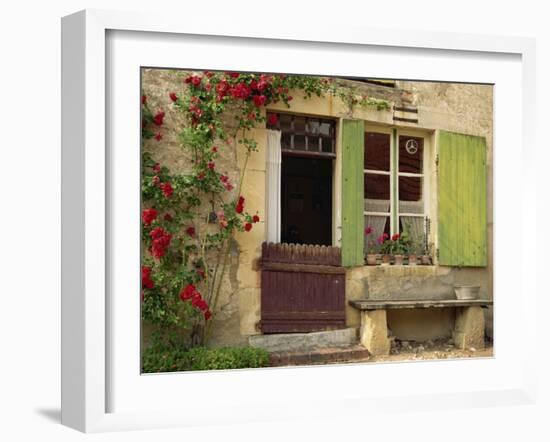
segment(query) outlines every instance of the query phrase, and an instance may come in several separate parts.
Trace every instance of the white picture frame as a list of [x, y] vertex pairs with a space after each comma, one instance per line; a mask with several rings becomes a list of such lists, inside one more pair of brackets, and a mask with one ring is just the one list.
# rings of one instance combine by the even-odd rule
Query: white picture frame
[[[400, 48], [404, 51], [418, 49], [435, 52], [468, 52], [482, 59], [485, 54], [500, 54], [520, 57], [522, 90], [517, 115], [521, 115], [518, 131], [521, 135], [522, 187], [518, 191], [522, 201], [521, 219], [524, 224], [536, 218], [536, 177], [528, 169], [534, 157], [535, 45], [533, 39], [457, 34], [383, 30], [337, 26], [328, 31], [311, 27], [277, 29], [276, 24], [257, 27], [252, 23], [230, 24], [224, 22], [195, 20], [184, 23], [177, 17], [139, 13], [86, 10], [63, 18], [62, 25], [62, 360], [62, 424], [86, 432], [196, 425], [207, 425], [213, 416], [201, 418], [201, 407], [195, 414], [158, 409], [109, 412], [108, 396], [112, 388], [108, 375], [112, 358], [106, 330], [112, 320], [106, 290], [108, 274], [107, 245], [112, 239], [107, 225], [110, 205], [106, 122], [109, 117], [106, 104], [110, 78], [106, 78], [108, 32], [158, 33], [165, 36], [224, 37], [250, 41], [266, 41], [282, 47], [303, 42], [350, 47]], [[428, 391], [424, 394], [405, 394], [389, 389], [374, 400], [360, 389], [354, 394], [331, 392], [326, 399], [311, 397], [309, 406], [263, 402], [256, 390], [234, 399], [233, 409], [215, 415], [217, 422], [252, 422], [302, 417], [368, 414], [377, 411], [395, 412], [410, 409], [466, 408], [472, 405], [493, 406], [502, 403], [533, 404], [536, 392], [534, 346], [535, 322], [518, 316], [525, 351], [518, 355], [521, 367], [514, 367], [514, 377], [488, 389], [464, 387], [460, 393]], [[533, 241], [521, 241], [521, 277], [518, 283], [519, 294], [514, 301], [520, 312], [536, 303], [536, 268], [528, 265], [527, 257], [535, 255]], [[254, 370], [235, 373], [203, 373], [198, 376], [215, 376], [218, 387], [231, 376], [232, 381], [247, 382], [257, 386], [275, 376], [304, 378], [311, 375], [313, 368], [304, 376], [303, 369], [285, 368], [254, 375]], [[362, 366], [346, 368], [346, 375], [358, 376]], [[335, 376], [342, 367], [325, 368], [326, 376]], [[409, 369], [419, 375], [419, 364], [412, 364]], [[495, 118], [499, 119], [499, 102], [495, 101]], [[423, 371], [438, 370], [426, 362]], [[502, 253], [496, 240], [495, 254]], [[500, 330], [506, 330], [506, 323], [500, 323]], [[226, 69], [238, 69], [237, 63]]]

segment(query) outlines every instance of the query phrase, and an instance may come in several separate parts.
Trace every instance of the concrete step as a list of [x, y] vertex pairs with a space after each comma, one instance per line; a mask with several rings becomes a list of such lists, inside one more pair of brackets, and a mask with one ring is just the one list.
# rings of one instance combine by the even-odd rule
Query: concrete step
[[270, 365], [275, 367], [277, 366], [310, 365], [336, 363], [342, 363], [363, 362], [369, 359], [370, 355], [368, 351], [362, 345], [349, 345], [351, 346], [341, 347], [327, 348], [309, 351], [277, 352], [270, 353]]
[[354, 345], [358, 343], [358, 335], [356, 327], [343, 329], [317, 332], [305, 333], [271, 334], [249, 336], [249, 345], [256, 347], [263, 348], [270, 352], [276, 352], [309, 351], [326, 348], [343, 347]]

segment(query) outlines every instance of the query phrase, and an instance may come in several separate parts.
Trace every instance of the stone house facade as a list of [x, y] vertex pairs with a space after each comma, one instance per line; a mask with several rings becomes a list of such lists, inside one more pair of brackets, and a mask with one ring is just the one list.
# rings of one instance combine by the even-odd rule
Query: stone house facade
[[[270, 167], [268, 132], [275, 129], [281, 133], [282, 158], [283, 184], [276, 182], [284, 211], [275, 228], [278, 241], [313, 243], [340, 247], [345, 271], [346, 327], [360, 327], [360, 313], [346, 304], [350, 300], [446, 299], [453, 297], [454, 284], [480, 284], [482, 298], [493, 299], [492, 211], [493, 111], [493, 88], [489, 85], [405, 81], [385, 82], [368, 82], [349, 79], [349, 83], [368, 96], [388, 100], [392, 106], [387, 110], [356, 108], [352, 110], [338, 98], [330, 96], [305, 99], [297, 92], [289, 109], [283, 104], [269, 105], [265, 111], [278, 116], [278, 127], [257, 126], [251, 133], [259, 148], [250, 158], [241, 192], [250, 207], [257, 209], [261, 220], [251, 232], [237, 234], [231, 248], [230, 263], [212, 326], [211, 345], [246, 345], [250, 336], [261, 334], [261, 265], [262, 243], [272, 238], [274, 215], [268, 204], [274, 185], [269, 173]], [[412, 226], [420, 242], [431, 249], [431, 265], [367, 266], [363, 258], [370, 245], [363, 232], [366, 226], [375, 226], [375, 235], [400, 233], [405, 225]], [[451, 337], [454, 320], [454, 309], [408, 309], [388, 311], [388, 325], [395, 337], [407, 340], [422, 340]], [[142, 147], [175, 171], [185, 171], [188, 162], [178, 142], [179, 129], [185, 122], [179, 113], [167, 113], [164, 141], [147, 140]], [[167, 91], [182, 89], [182, 71], [143, 69], [142, 86], [153, 106], [164, 106]], [[235, 178], [243, 164], [244, 152], [239, 145], [224, 155], [221, 166]], [[470, 139], [484, 147], [472, 156], [454, 157], [461, 143], [470, 146]], [[452, 188], [464, 191], [448, 199], [441, 175], [453, 177]], [[486, 311], [486, 333], [492, 337], [492, 309]], [[325, 155], [310, 157], [300, 154], [312, 148]], [[324, 180], [326, 186], [307, 188], [312, 180]], [[304, 170], [304, 177], [296, 176], [295, 170]], [[450, 162], [461, 165], [462, 169], [449, 167]], [[344, 153], [351, 145], [351, 155]], [[291, 213], [300, 215], [293, 221]]]

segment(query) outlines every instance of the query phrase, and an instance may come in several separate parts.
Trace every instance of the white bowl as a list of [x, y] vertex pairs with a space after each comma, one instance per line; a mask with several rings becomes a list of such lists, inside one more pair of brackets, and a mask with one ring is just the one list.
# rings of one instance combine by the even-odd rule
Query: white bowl
[[461, 300], [478, 299], [479, 295], [480, 287], [479, 285], [455, 285], [454, 288], [455, 295], [457, 299]]

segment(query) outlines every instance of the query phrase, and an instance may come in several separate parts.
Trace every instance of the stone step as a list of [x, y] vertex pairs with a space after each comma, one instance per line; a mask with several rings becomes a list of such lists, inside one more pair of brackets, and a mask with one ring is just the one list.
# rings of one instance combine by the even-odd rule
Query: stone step
[[356, 327], [343, 329], [317, 332], [304, 333], [270, 334], [249, 336], [249, 345], [256, 347], [263, 348], [270, 352], [308, 351], [326, 348], [343, 347], [358, 344], [358, 335]]
[[309, 365], [333, 363], [343, 363], [362, 362], [368, 360], [370, 356], [369, 352], [362, 345], [351, 345], [346, 347], [340, 347], [326, 348], [308, 351], [274, 352], [270, 354], [270, 365], [276, 367], [276, 366]]

